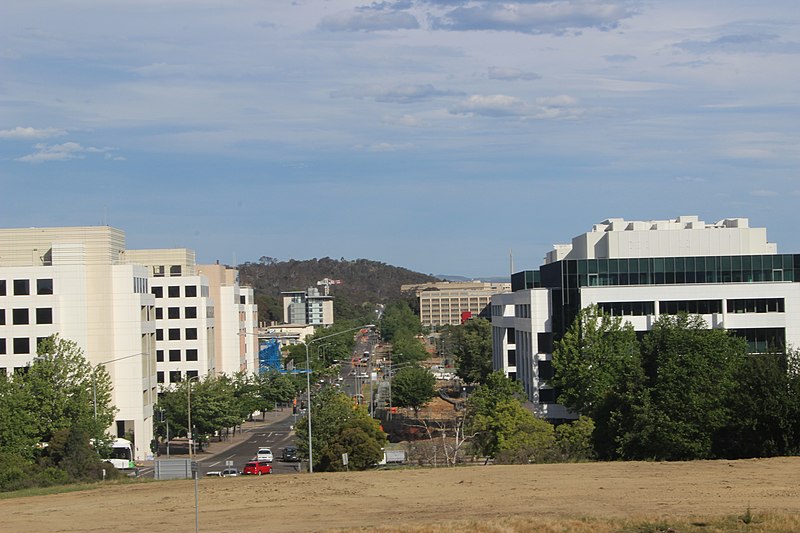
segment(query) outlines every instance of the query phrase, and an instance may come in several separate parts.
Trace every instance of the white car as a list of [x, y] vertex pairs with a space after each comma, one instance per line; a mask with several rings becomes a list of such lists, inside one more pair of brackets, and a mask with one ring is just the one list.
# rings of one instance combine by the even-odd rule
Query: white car
[[269, 463], [273, 463], [273, 456], [272, 452], [270, 448], [260, 448], [258, 451], [255, 459], [259, 461], [265, 461]]

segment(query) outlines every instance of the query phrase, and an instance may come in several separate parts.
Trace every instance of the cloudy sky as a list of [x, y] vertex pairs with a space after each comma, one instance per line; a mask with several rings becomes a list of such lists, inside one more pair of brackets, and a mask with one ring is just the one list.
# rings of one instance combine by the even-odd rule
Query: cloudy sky
[[371, 3], [347, 0], [3, 0], [0, 17], [0, 227], [108, 224], [125, 230], [129, 248], [186, 247], [195, 249], [199, 261], [243, 262], [261, 257], [373, 259], [427, 273], [481, 276], [508, 274], [511, 249], [516, 270], [538, 266], [545, 252], [607, 218], [664, 219], [692, 213], [709, 222], [728, 217], [749, 217], [752, 226], [766, 226], [781, 252], [800, 252], [798, 205], [800, 201], [800, 19], [795, 0], [525, 0], [388, 0]]

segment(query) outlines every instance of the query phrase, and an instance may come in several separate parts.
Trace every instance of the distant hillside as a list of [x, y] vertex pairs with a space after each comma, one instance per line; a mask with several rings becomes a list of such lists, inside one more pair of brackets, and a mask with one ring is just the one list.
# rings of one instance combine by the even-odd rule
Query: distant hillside
[[335, 317], [339, 319], [360, 318], [373, 309], [375, 304], [383, 303], [401, 298], [400, 285], [438, 281], [435, 277], [379, 262], [365, 259], [347, 260], [337, 260], [326, 257], [320, 259], [279, 261], [269, 257], [262, 257], [257, 263], [249, 262], [239, 265], [241, 283], [254, 287], [261, 321], [282, 321], [282, 306], [279, 299], [281, 292], [317, 287], [317, 282], [324, 279], [341, 280], [341, 284], [331, 286], [330, 293], [334, 298]]

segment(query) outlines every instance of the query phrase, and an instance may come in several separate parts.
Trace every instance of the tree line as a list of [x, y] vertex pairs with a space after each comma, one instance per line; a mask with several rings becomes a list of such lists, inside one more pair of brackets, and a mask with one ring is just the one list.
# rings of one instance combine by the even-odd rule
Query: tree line
[[595, 425], [592, 437], [594, 451], [599, 459], [651, 460], [677, 460], [760, 457], [798, 454], [800, 450], [800, 370], [797, 352], [791, 349], [759, 354], [748, 353], [746, 341], [723, 329], [710, 329], [700, 315], [661, 315], [650, 330], [639, 338], [630, 323], [603, 313], [595, 305], [582, 310], [562, 339], [556, 343], [553, 357], [554, 377], [551, 382], [558, 392], [558, 401], [576, 413], [590, 418]]

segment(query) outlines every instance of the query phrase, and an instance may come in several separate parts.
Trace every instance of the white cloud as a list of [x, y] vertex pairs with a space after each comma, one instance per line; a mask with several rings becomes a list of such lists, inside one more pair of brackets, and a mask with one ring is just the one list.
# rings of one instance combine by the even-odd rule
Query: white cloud
[[109, 154], [116, 149], [108, 147], [101, 148], [93, 147], [85, 147], [75, 142], [67, 142], [62, 144], [50, 145], [39, 143], [34, 146], [36, 152], [17, 158], [16, 161], [31, 163], [40, 163], [50, 161], [62, 161], [76, 159], [84, 159], [84, 154], [95, 153], [105, 153], [107, 160], [110, 155], [112, 160], [120, 160], [119, 156], [115, 156]]
[[758, 190], [754, 190], [750, 192], [751, 195], [757, 197], [776, 197], [780, 195], [777, 191], [762, 189]]
[[368, 145], [359, 144], [354, 146], [354, 149], [371, 152], [391, 152], [409, 149], [413, 146], [411, 143], [395, 143], [381, 142]]
[[11, 140], [20, 140], [41, 139], [65, 135], [67, 132], [63, 130], [55, 128], [44, 128], [22, 127], [18, 126], [14, 128], [6, 130], [0, 130], [0, 139]]
[[576, 99], [567, 95], [562, 95], [536, 98], [535, 105], [531, 105], [516, 97], [499, 94], [494, 95], [472, 95], [466, 100], [451, 108], [449, 113], [463, 115], [474, 115], [490, 117], [519, 117], [525, 119], [562, 119], [575, 118], [583, 114], [584, 110], [579, 107]]
[[408, 103], [431, 99], [435, 97], [457, 95], [464, 94], [459, 92], [439, 89], [430, 84], [420, 84], [416, 85], [406, 84], [391, 86], [372, 85], [360, 87], [355, 87], [330, 93], [334, 97], [349, 97], [363, 99], [372, 99], [378, 102], [393, 103]]
[[537, 80], [543, 78], [540, 74], [533, 72], [520, 70], [516, 68], [502, 67], [489, 67], [488, 74], [489, 79], [508, 81], [525, 80], [527, 81], [532, 80]]
[[419, 22], [412, 14], [405, 12], [377, 11], [356, 11], [354, 12], [342, 12], [323, 18], [318, 25], [320, 29], [331, 31], [380, 31], [410, 29], [419, 29]]

